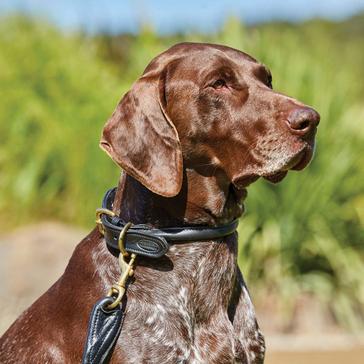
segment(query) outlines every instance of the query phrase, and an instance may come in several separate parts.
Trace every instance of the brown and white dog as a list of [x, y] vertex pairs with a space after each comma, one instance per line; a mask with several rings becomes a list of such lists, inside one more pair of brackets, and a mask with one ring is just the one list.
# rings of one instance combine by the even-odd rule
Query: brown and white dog
[[[313, 155], [315, 131], [320, 118], [318, 113], [294, 99], [272, 90], [271, 75], [267, 68], [245, 53], [225, 46], [208, 44], [185, 43], [174, 46], [154, 59], [118, 105], [103, 131], [101, 146], [125, 172], [121, 177], [114, 205], [116, 211], [124, 220], [159, 227], [196, 224], [219, 225], [242, 215], [247, 186], [261, 176], [275, 183], [280, 181], [290, 169], [300, 170], [307, 165]], [[134, 281], [128, 288], [125, 320], [111, 360], [112, 363], [245, 363], [254, 364], [263, 363], [265, 348], [249, 295], [237, 263], [237, 234], [215, 241], [189, 242], [172, 246], [167, 255], [159, 259], [138, 258]], [[90, 311], [93, 305], [119, 277], [118, 260], [109, 252], [99, 231], [95, 228], [77, 247], [62, 277], [22, 315], [5, 333], [0, 342], [0, 363], [76, 363], [81, 361]]]

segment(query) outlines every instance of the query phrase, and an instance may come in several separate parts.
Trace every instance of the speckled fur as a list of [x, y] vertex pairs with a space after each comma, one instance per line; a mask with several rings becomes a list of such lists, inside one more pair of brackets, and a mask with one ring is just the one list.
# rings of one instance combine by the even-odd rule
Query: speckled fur
[[[264, 353], [264, 341], [257, 324], [253, 307], [246, 287], [236, 263], [236, 234], [222, 241], [197, 242], [174, 245], [166, 256], [152, 264], [146, 259], [138, 259], [134, 280], [128, 287], [125, 321], [111, 363], [238, 363], [254, 364], [263, 363]], [[91, 285], [99, 286], [99, 296], [113, 283], [119, 274], [116, 259], [107, 251], [103, 239], [96, 230], [78, 246], [62, 278], [26, 312], [19, 318], [16, 325], [11, 327], [2, 343], [2, 347], [7, 349], [0, 354], [1, 363], [72, 363], [80, 361], [86, 330], [88, 313], [92, 304], [98, 297], [89, 294], [87, 287], [92, 291]], [[92, 272], [87, 270], [82, 272], [79, 266], [79, 255], [88, 254], [88, 259], [83, 261], [84, 266], [90, 263], [96, 269]], [[76, 270], [80, 278], [77, 282], [83, 281], [83, 286], [78, 287], [70, 282], [69, 277]], [[58, 291], [69, 292], [59, 307], [58, 300]]]
[[[167, 257], [166, 269], [156, 270], [138, 265], [134, 283], [129, 287], [128, 298], [127, 319], [124, 324], [125, 334], [120, 337], [115, 363], [121, 358], [128, 357], [128, 363], [212, 363], [220, 364], [237, 362], [256, 364], [264, 362], [264, 341], [257, 325], [254, 310], [240, 272], [236, 264], [236, 235], [222, 241], [191, 243], [173, 246]], [[173, 269], [168, 270], [169, 262], [173, 265]], [[139, 278], [139, 276], [148, 277], [148, 281]], [[143, 333], [142, 339], [138, 336]], [[135, 346], [135, 350], [129, 349]]]

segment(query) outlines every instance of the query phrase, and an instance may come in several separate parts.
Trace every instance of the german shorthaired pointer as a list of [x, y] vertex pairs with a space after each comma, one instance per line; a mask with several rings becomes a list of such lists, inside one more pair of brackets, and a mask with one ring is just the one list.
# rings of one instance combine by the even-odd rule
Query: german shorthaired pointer
[[[221, 225], [242, 215], [247, 186], [262, 176], [273, 183], [282, 180], [290, 169], [301, 170], [308, 164], [313, 154], [315, 132], [320, 119], [317, 112], [294, 99], [273, 91], [270, 71], [262, 64], [243, 52], [222, 45], [183, 43], [174, 46], [154, 59], [120, 102], [103, 130], [101, 147], [125, 172], [121, 177], [113, 204], [114, 212], [127, 221], [161, 227], [180, 225]], [[158, 260], [138, 256], [134, 277], [127, 290], [127, 305], [122, 330], [111, 359], [111, 363], [241, 363], [258, 364], [264, 361], [265, 345], [243, 277], [237, 265], [237, 233], [226, 238], [172, 245], [167, 254]], [[22, 315], [5, 333], [0, 342], [0, 363], [76, 363], [81, 361], [90, 311], [95, 301], [102, 297], [119, 275], [118, 261], [109, 251], [98, 229], [94, 229], [77, 247], [62, 277]]]

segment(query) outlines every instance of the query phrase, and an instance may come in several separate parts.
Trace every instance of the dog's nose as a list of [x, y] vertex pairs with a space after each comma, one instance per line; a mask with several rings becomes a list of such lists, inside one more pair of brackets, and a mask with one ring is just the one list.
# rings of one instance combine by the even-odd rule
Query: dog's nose
[[289, 127], [294, 131], [300, 134], [300, 135], [304, 135], [316, 128], [319, 123], [320, 119], [320, 115], [313, 109], [309, 107], [300, 107], [294, 109], [289, 115], [287, 119]]

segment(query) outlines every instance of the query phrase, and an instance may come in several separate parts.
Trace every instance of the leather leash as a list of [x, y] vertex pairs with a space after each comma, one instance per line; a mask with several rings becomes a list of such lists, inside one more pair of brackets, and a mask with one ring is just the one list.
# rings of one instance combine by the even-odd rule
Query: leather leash
[[107, 245], [111, 248], [119, 251], [119, 263], [121, 274], [119, 279], [109, 290], [106, 296], [98, 301], [94, 306], [90, 316], [86, 341], [83, 354], [82, 364], [101, 364], [108, 363], [114, 346], [120, 333], [124, 316], [126, 302], [124, 298], [127, 282], [134, 273], [134, 265], [137, 255], [158, 259], [167, 253], [171, 244], [181, 243], [189, 241], [200, 241], [221, 238], [229, 235], [235, 232], [238, 225], [238, 220], [234, 220], [228, 224], [216, 227], [190, 226], [159, 228], [153, 228], [147, 225], [126, 223], [112, 211], [116, 188], [112, 188], [106, 192], [102, 204], [102, 208], [96, 210], [96, 223], [100, 231], [104, 236]]

